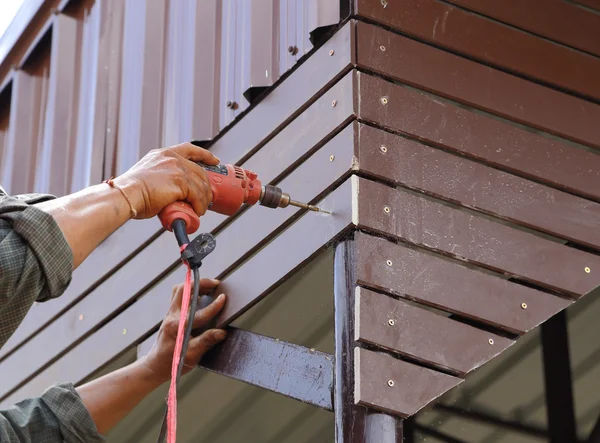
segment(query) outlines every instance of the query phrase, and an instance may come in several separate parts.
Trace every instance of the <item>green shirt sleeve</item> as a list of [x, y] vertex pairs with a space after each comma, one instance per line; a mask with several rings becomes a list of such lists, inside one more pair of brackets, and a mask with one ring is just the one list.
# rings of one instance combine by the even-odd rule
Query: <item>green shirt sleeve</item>
[[14, 197], [0, 195], [0, 347], [3, 346], [19, 325], [34, 302], [42, 302], [60, 296], [72, 280], [73, 258], [72, 252], [63, 234], [52, 216], [33, 205], [55, 197], [38, 193]]
[[104, 437], [99, 433], [90, 415], [72, 384], [62, 384], [51, 387], [39, 398], [25, 400], [5, 411], [0, 411], [0, 441], [8, 443], [56, 443], [69, 442], [94, 443], [106, 441]]

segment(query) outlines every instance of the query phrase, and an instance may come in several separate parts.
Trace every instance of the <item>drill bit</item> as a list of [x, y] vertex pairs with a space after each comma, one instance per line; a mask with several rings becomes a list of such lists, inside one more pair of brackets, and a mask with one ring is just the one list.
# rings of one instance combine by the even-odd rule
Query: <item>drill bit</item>
[[331, 215], [331, 212], [329, 212], [319, 208], [319, 207], [303, 203], [295, 201], [290, 199], [289, 204], [296, 207], [304, 209], [307, 209], [314, 212], [320, 212], [325, 213]]

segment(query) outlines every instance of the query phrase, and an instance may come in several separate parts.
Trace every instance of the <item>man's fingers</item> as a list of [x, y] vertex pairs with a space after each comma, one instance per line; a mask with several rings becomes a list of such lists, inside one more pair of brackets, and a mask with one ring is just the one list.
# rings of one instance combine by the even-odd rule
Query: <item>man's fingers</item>
[[220, 160], [208, 150], [198, 147], [190, 143], [183, 143], [176, 146], [171, 147], [170, 149], [180, 155], [190, 160], [203, 163], [209, 165], [217, 165]]
[[215, 279], [210, 279], [204, 278], [200, 280], [200, 292], [198, 292], [202, 295], [210, 294], [220, 283], [220, 281]]
[[226, 297], [224, 294], [221, 294], [217, 299], [204, 309], [200, 310], [195, 313], [193, 327], [194, 329], [199, 328], [205, 325], [217, 315], [222, 309], [225, 303]]
[[191, 364], [197, 364], [201, 357], [210, 349], [225, 339], [227, 335], [226, 331], [218, 329], [210, 329], [199, 336], [191, 339], [188, 346], [188, 352], [186, 356], [192, 360]]
[[183, 293], [184, 284], [177, 284], [179, 285], [174, 286], [171, 298], [171, 307], [178, 307], [178, 309], [181, 305]]
[[187, 174], [186, 177], [187, 181], [188, 193], [185, 200], [191, 205], [198, 216], [203, 216], [205, 213], [212, 199], [212, 191], [209, 184], [199, 176], [192, 174]]

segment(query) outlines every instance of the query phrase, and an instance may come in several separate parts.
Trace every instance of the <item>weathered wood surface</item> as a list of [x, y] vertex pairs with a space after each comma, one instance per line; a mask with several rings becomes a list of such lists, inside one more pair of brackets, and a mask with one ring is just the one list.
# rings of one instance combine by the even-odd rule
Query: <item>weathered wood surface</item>
[[379, 0], [357, 0], [357, 11], [358, 15], [374, 20], [410, 36], [449, 50], [462, 54], [487, 64], [585, 96], [600, 100], [600, 59], [491, 20], [440, 0], [405, 0], [401, 2], [388, 2], [384, 8]]
[[462, 383], [462, 379], [397, 359], [391, 356], [355, 347], [355, 403], [403, 417], [408, 417], [415, 414], [421, 409], [452, 388]]
[[[365, 74], [358, 73], [361, 98], [356, 112], [362, 120], [405, 134], [455, 153], [481, 161], [500, 169], [588, 198], [600, 201], [600, 156], [571, 145], [519, 127], [482, 113], [476, 112], [430, 95]], [[387, 103], [383, 106], [381, 97], [387, 97]]]
[[[399, 185], [470, 208], [474, 209], [590, 247], [600, 250], [600, 204], [574, 196], [454, 155], [427, 146], [412, 140], [366, 126], [360, 126], [358, 163], [360, 170], [380, 179]], [[396, 102], [393, 111], [400, 110], [401, 104]], [[600, 164], [597, 171], [600, 178]]]
[[[319, 206], [334, 212], [333, 216], [311, 212], [304, 215], [270, 243], [274, 249], [265, 248], [224, 279], [218, 290], [229, 295], [228, 301], [218, 320], [217, 327], [225, 326], [262, 299], [288, 278], [307, 261], [319, 252], [351, 226], [352, 198], [353, 180], [349, 179], [320, 202]], [[77, 345], [67, 353], [46, 367], [21, 388], [2, 398], [0, 407], [8, 406], [21, 399], [41, 394], [46, 388], [57, 380], [68, 380], [76, 384], [103, 365], [143, 339], [161, 322], [168, 308], [168, 296], [173, 286], [182, 282], [184, 277], [182, 270], [167, 274], [153, 286], [138, 293], [139, 297], [137, 301]], [[148, 261], [139, 260], [139, 266], [146, 266], [146, 272], [154, 276], [157, 272], [151, 268], [154, 258], [149, 256]], [[287, 251], [287, 254], [273, 254], [272, 250]], [[314, 229], [317, 218], [319, 229]], [[265, 221], [271, 217], [265, 215]]]
[[229, 328], [227, 340], [204, 356], [199, 365], [204, 369], [278, 393], [327, 410], [333, 410], [332, 400], [333, 378], [333, 356], [322, 352], [235, 328]]
[[600, 149], [600, 128], [596, 123], [600, 118], [600, 106], [458, 56], [365, 23], [357, 23], [357, 64], [360, 68], [372, 71], [410, 85], [526, 125]]
[[447, 0], [448, 2], [477, 12], [486, 16], [531, 32], [540, 36], [595, 55], [600, 57], [600, 16], [585, 10], [572, 3], [561, 0], [545, 0], [542, 6], [537, 0], [510, 0], [483, 2], [476, 0]]
[[[456, 262], [420, 250], [362, 233], [356, 233], [356, 277], [358, 284], [444, 310], [465, 317], [517, 334], [521, 335], [534, 328], [555, 314], [571, 305], [574, 301], [558, 297], [466, 267]], [[388, 265], [388, 259], [393, 264]]]
[[381, 184], [365, 180], [360, 182], [358, 197], [358, 222], [359, 226], [478, 265], [551, 289], [579, 298], [597, 287], [599, 283], [600, 256], [588, 253], [544, 239], [535, 235], [506, 226], [404, 191], [397, 190]]
[[[356, 288], [356, 323], [355, 337], [357, 341], [365, 343], [412, 358], [428, 366], [433, 366], [463, 377], [495, 357], [514, 344], [514, 341], [473, 327], [454, 320], [408, 304], [399, 300], [361, 288]], [[396, 274], [398, 278], [411, 278], [411, 275]], [[379, 261], [378, 266], [387, 266], [385, 262]]]

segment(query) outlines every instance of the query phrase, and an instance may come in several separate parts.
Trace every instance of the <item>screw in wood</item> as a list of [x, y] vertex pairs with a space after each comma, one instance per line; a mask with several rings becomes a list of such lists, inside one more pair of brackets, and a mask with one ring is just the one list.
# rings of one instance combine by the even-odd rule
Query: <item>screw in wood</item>
[[388, 101], [387, 97], [382, 97], [380, 100], [383, 105], [387, 105]]
[[395, 324], [395, 320], [391, 319], [388, 320], [388, 325], [390, 326], [394, 326]]
[[522, 303], [521, 305], [522, 309], [527, 309], [527, 307], [528, 307], [526, 303]]
[[289, 46], [288, 49], [289, 54], [294, 55], [296, 55], [298, 53], [298, 49], [297, 46]]
[[488, 341], [490, 345], [493, 345], [494, 344], [494, 340], [490, 338]]
[[387, 147], [383, 146], [381, 146], [380, 149], [381, 152], [385, 154], [386, 152], [387, 154]]
[[391, 260], [387, 260], [387, 265], [391, 267], [393, 264]]
[[127, 334], [127, 330], [125, 327], [122, 331], [122, 335], [126, 335]]
[[332, 48], [329, 52], [329, 56], [333, 56], [334, 55], [334, 51]]
[[390, 213], [390, 208], [387, 206], [384, 207], [384, 212], [388, 214]]
[[333, 162], [335, 158], [335, 157], [334, 155], [330, 155], [330, 159], [329, 157], [330, 162]]
[[590, 272], [591, 274], [591, 269], [589, 267], [585, 267], [584, 270], [585, 272], [589, 274]]
[[384, 9], [385, 8], [389, 5], [388, 4], [387, 0], [381, 0], [380, 2]]
[[382, 45], [381, 44], [380, 49], [383, 53], [384, 52], [386, 51], [386, 47]]
[[395, 382], [394, 381], [390, 379], [387, 383], [389, 387], [393, 387], [395, 384]]
[[331, 104], [332, 107], [335, 107], [337, 104], [337, 100], [333, 100]]

